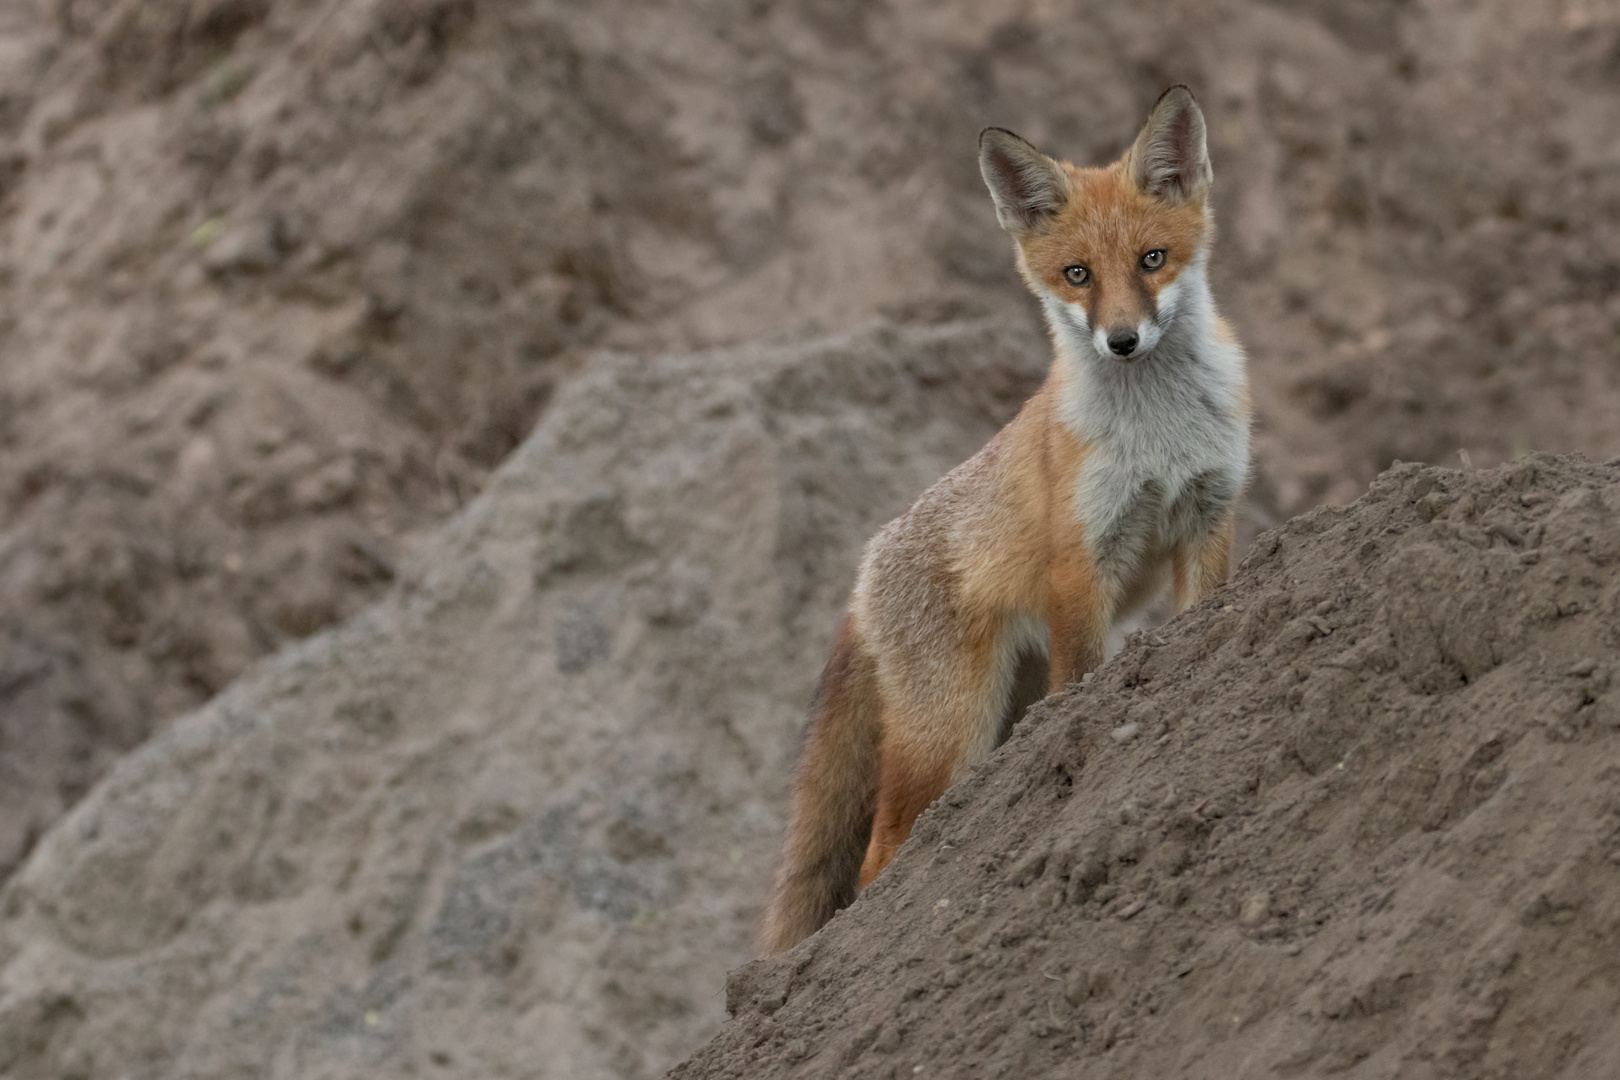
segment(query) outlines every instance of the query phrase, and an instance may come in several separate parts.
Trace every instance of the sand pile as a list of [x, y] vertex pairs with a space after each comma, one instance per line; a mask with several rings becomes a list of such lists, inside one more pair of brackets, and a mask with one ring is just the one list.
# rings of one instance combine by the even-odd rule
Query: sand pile
[[1038, 341], [990, 323], [917, 330], [885, 326], [800, 346], [661, 356], [607, 355], [563, 390], [544, 422], [476, 500], [407, 562], [390, 597], [354, 620], [278, 655], [127, 758], [46, 839], [0, 892], [0, 1075], [18, 1078], [433, 1076], [655, 1077], [715, 1032], [723, 1016], [725, 971], [745, 959], [773, 864], [801, 720], [865, 536], [1007, 420], [1040, 377]]
[[[1000, 123], [1081, 162], [1117, 154], [1166, 83], [1191, 82], [1210, 117], [1218, 218], [1215, 290], [1252, 353], [1258, 421], [1246, 535], [1322, 502], [1349, 502], [1395, 457], [1493, 466], [1527, 449], [1620, 453], [1620, 262], [1620, 15], [1563, 0], [1359, 4], [1184, 0], [1007, 8], [975, 2], [547, 0], [19, 0], [0, 10], [0, 877], [129, 749], [246, 677], [248, 681], [185, 722], [200, 758], [164, 743], [93, 798], [131, 832], [75, 828], [48, 842], [17, 888], [0, 961], [0, 1056], [17, 1075], [214, 1074], [261, 1046], [260, 1071], [430, 1069], [475, 1043], [519, 1073], [654, 1076], [717, 1029], [720, 972], [741, 962], [777, 841], [787, 761], [860, 545], [873, 528], [980, 444], [1026, 392], [1047, 354], [973, 161], [978, 128]], [[456, 867], [509, 841], [512, 884], [474, 889], [521, 958], [416, 998], [424, 937]], [[565, 418], [601, 445], [519, 452], [496, 512], [478, 494], [534, 422], [573, 401]], [[604, 924], [578, 938], [573, 915], [512, 912], [541, 865]], [[844, 356], [849, 348], [911, 373], [891, 383], [830, 359], [787, 392], [763, 390], [786, 356]], [[552, 820], [553, 794], [691, 791], [728, 824], [680, 825], [686, 795], [650, 794]], [[498, 566], [500, 620], [422, 583], [474, 580], [476, 560]], [[599, 378], [695, 352], [680, 377], [606, 391]], [[501, 554], [482, 554], [455, 514], [512, 522]], [[596, 880], [643, 882], [635, 903], [590, 907]], [[932, 334], [988, 344], [947, 346], [946, 375], [914, 367]], [[757, 454], [704, 457], [747, 422]], [[659, 925], [636, 913], [699, 901], [706, 912]], [[825, 342], [878, 318], [894, 341]], [[686, 469], [707, 472], [678, 504], [658, 486]], [[738, 379], [739, 412], [690, 387]], [[510, 838], [523, 828], [568, 837], [561, 849]], [[379, 1033], [405, 999], [425, 1018]], [[554, 542], [565, 573], [523, 561]], [[637, 831], [669, 818], [669, 854]], [[765, 357], [758, 383], [721, 356]], [[161, 860], [146, 830], [181, 830]], [[125, 893], [151, 874], [151, 909]], [[537, 1030], [564, 1046], [541, 1061]]]
[[1535, 455], [1485, 473], [1398, 466], [1349, 508], [1317, 510], [1261, 537], [1232, 586], [1174, 624], [1139, 634], [1088, 684], [1036, 707], [1002, 750], [928, 812], [890, 870], [821, 933], [779, 959], [739, 969], [727, 990], [735, 1021], [674, 1077], [1244, 1077], [1611, 1077], [1620, 1044], [1620, 570], [1620, 465]]
[[0, 728], [0, 874], [124, 751], [226, 686], [254, 659], [358, 612], [384, 594], [411, 544], [466, 502], [597, 346], [676, 350], [840, 331], [878, 314], [913, 323], [983, 315], [1036, 328], [974, 163], [978, 128], [997, 123], [1084, 163], [1118, 154], [1168, 82], [1193, 84], [1209, 116], [1219, 224], [1214, 285], [1252, 354], [1259, 423], [1249, 533], [1321, 502], [1353, 499], [1392, 458], [1491, 465], [1525, 449], [1620, 453], [1620, 393], [1613, 361], [1620, 275], [1620, 94], [1613, 76], [1620, 18], [1599, 6], [1540, 0], [1424, 4], [1175, 0], [1004, 8], [971, 1], [914, 3], [385, 0], [17, 0], [0, 9]]

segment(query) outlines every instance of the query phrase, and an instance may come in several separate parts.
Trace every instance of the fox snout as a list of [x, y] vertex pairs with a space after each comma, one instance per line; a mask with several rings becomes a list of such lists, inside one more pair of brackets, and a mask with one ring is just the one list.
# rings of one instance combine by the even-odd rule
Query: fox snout
[[1162, 335], [1162, 330], [1155, 318], [1145, 317], [1135, 323], [1117, 323], [1100, 327], [1093, 333], [1093, 344], [1099, 356], [1106, 358], [1110, 356], [1124, 363], [1130, 363], [1147, 355], [1158, 343]]
[[1121, 358], [1130, 358], [1140, 341], [1140, 336], [1133, 328], [1123, 330], [1116, 330], [1108, 334], [1106, 338], [1106, 343], [1110, 351]]

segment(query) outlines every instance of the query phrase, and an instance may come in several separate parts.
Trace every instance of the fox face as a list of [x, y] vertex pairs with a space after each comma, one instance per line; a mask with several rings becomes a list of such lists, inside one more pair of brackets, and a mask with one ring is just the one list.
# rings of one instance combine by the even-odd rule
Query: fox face
[[1074, 171], [1069, 202], [1044, 231], [1020, 242], [1021, 269], [1038, 297], [1078, 337], [1088, 337], [1098, 356], [1130, 362], [1150, 356], [1162, 337], [1165, 323], [1174, 318], [1178, 293], [1176, 282], [1203, 250], [1206, 230], [1201, 204], [1172, 205], [1141, 192], [1120, 169]]
[[1150, 358], [1173, 323], [1185, 291], [1181, 286], [1185, 274], [1201, 275], [1210, 237], [1207, 194], [1211, 178], [1203, 117], [1188, 89], [1179, 86], [1166, 91], [1126, 157], [1104, 168], [1081, 168], [1052, 160], [1013, 133], [991, 127], [980, 135], [980, 165], [1001, 223], [1017, 240], [1020, 272], [1046, 309], [1055, 329], [1077, 348], [1090, 350], [1099, 358], [1129, 363]]

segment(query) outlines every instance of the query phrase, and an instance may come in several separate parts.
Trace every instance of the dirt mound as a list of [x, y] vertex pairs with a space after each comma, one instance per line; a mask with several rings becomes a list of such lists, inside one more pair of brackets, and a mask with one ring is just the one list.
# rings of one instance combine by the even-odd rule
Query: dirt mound
[[1253, 353], [1258, 416], [1254, 525], [1356, 494], [1393, 457], [1492, 464], [1526, 448], [1620, 452], [1620, 395], [1613, 363], [1620, 218], [1614, 13], [1555, 0], [1493, 0], [1473, 5], [1193, 2], [995, 8], [979, 3], [697, 3], [426, 0], [36, 0], [0, 10], [0, 561], [0, 872], [121, 753], [155, 726], [216, 694], [257, 657], [358, 611], [384, 593], [409, 542], [464, 503], [593, 347], [686, 348], [849, 326], [878, 312], [921, 322], [978, 313], [1035, 326], [973, 161], [980, 126], [1009, 125], [1056, 152], [1093, 162], [1119, 152], [1167, 82], [1191, 82], [1209, 111], [1218, 203], [1217, 293]]
[[389, 598], [352, 621], [283, 652], [128, 757], [46, 838], [0, 893], [0, 1074], [9, 1078], [459, 1076], [655, 1077], [719, 1028], [725, 971], [746, 959], [779, 841], [788, 773], [808, 699], [865, 537], [1005, 422], [1042, 377], [1040, 339], [980, 322], [929, 329], [882, 327], [809, 345], [668, 356], [604, 355], [563, 389], [541, 425], [472, 504], [406, 562]]
[[1485, 473], [1399, 466], [1350, 507], [1315, 511], [1261, 537], [1230, 588], [1170, 626], [1140, 633], [1089, 683], [1034, 708], [1006, 746], [928, 811], [887, 873], [822, 932], [781, 958], [741, 968], [727, 989], [733, 1024], [674, 1077], [729, 1077], [1318, 1076], [1610, 1077], [1620, 1046], [1620, 787], [1620, 465], [1535, 455]]
[[[1251, 350], [1259, 422], [1249, 532], [1320, 501], [1352, 499], [1392, 457], [1502, 461], [1528, 447], [1620, 453], [1619, 282], [1620, 18], [1598, 6], [1539, 0], [1422, 4], [1172, 0], [1092, 5], [604, 0], [29, 0], [0, 7], [0, 875], [126, 750], [281, 648], [392, 597], [353, 626], [275, 661], [97, 794], [113, 824], [59, 835], [27, 876], [42, 888], [82, 862], [100, 877], [13, 895], [0, 1040], [18, 1075], [103, 1074], [117, 1061], [180, 1060], [199, 1074], [264, 1050], [265, 1072], [350, 1055], [385, 1069], [478, 1032], [492, 1058], [554, 1044], [560, 1069], [655, 1072], [713, 1029], [719, 1006], [701, 983], [741, 958], [775, 847], [789, 749], [860, 544], [875, 525], [976, 448], [1017, 394], [974, 405], [970, 361], [882, 386], [837, 363], [796, 389], [698, 416], [678, 379], [620, 401], [593, 381], [598, 347], [660, 352], [846, 328], [878, 313], [902, 325], [902, 353], [940, 324], [988, 315], [1023, 343], [985, 361], [1019, 386], [1046, 353], [973, 161], [977, 129], [994, 122], [1084, 162], [1118, 153], [1167, 82], [1191, 82], [1208, 111], [1217, 179], [1216, 293]], [[453, 862], [540, 815], [552, 789], [725, 792], [745, 772], [744, 825], [703, 828], [679, 824], [668, 855], [646, 834], [681, 797], [581, 804], [577, 845], [513, 839], [462, 909], [501, 942], [407, 1002], [426, 1026], [382, 1030]], [[603, 441], [512, 463], [534, 500], [575, 499], [578, 521], [514, 515], [509, 553], [551, 536], [574, 552], [530, 590], [531, 568], [503, 570], [495, 603], [533, 603], [533, 621], [487, 624], [474, 570], [455, 561], [478, 544], [433, 537], [545, 411], [571, 399], [600, 412], [562, 421]], [[830, 394], [829, 444], [797, 443], [745, 506], [724, 484], [657, 511], [663, 546], [652, 550], [611, 494], [713, 466], [751, 477], [768, 462], [705, 457], [697, 432], [757, 421], [762, 447], [814, 427], [802, 413]], [[669, 924], [615, 922], [617, 887], [645, 872], [687, 901], [706, 878], [706, 900]], [[536, 867], [601, 924], [520, 906]], [[673, 426], [633, 461], [608, 444], [667, 413]], [[792, 539], [728, 565], [738, 526]], [[228, 773], [219, 790], [195, 788], [187, 748]], [[124, 917], [115, 884], [152, 874], [151, 893]], [[192, 804], [182, 843], [152, 838]]]

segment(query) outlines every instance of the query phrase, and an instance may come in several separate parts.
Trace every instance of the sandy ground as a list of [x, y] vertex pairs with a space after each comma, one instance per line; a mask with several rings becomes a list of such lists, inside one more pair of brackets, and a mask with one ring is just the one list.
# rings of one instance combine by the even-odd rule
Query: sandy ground
[[825, 930], [782, 957], [741, 968], [727, 991], [738, 1021], [673, 1077], [1222, 1077], [1593, 1078], [1613, 1075], [1620, 996], [1613, 959], [1620, 928], [1620, 809], [1613, 783], [1620, 770], [1620, 466], [1535, 455], [1487, 473], [1399, 467], [1348, 509], [1320, 509], [1262, 537], [1232, 587], [1173, 624], [1139, 634], [1092, 682], [1034, 708], [1006, 748], [927, 812], [894, 866]]
[[865, 537], [1007, 420], [1040, 378], [1039, 338], [986, 321], [919, 328], [881, 324], [809, 344], [658, 356], [607, 355], [561, 390], [539, 427], [474, 501], [401, 563], [399, 585], [362, 615], [281, 652], [126, 757], [43, 841], [0, 891], [0, 1074], [9, 1077], [614, 1076], [657, 1077], [720, 1026], [726, 971], [746, 959], [773, 863], [802, 716]]
[[973, 163], [975, 132], [996, 122], [1083, 163], [1118, 154], [1168, 81], [1189, 81], [1209, 112], [1222, 234], [1214, 273], [1219, 295], [1252, 351], [1260, 420], [1249, 532], [1323, 501], [1346, 502], [1394, 458], [1488, 465], [1529, 449], [1619, 451], [1616, 373], [1620, 128], [1614, 73], [1620, 15], [1600, 5], [1509, 0], [1480, 4], [971, 4], [475, 4], [461, 0], [166, 0], [127, 4], [33, 1], [0, 12], [0, 733], [0, 866], [11, 865], [116, 755], [228, 684], [253, 659], [359, 610], [382, 594], [410, 541], [465, 501], [595, 347], [682, 348], [839, 330], [878, 313], [909, 321], [987, 314], [1035, 326]]
[[[1219, 223], [1214, 287], [1251, 353], [1259, 423], [1245, 537], [1320, 503], [1348, 503], [1395, 458], [1484, 468], [1534, 450], [1620, 453], [1620, 83], [1620, 11], [1574, 0], [1381, 3], [875, 3], [474, 3], [469, 0], [19, 0], [0, 11], [0, 869], [8, 874], [124, 754], [285, 649], [363, 612], [396, 611], [409, 575], [570, 387], [632, 363], [723, 347], [816, 349], [875, 318], [900, 336], [993, 325], [985, 408], [938, 404], [952, 437], [880, 453], [857, 439], [788, 506], [822, 532], [814, 568], [760, 563], [759, 589], [807, 595], [790, 645], [748, 661], [773, 688], [749, 789], [759, 814], [746, 859], [768, 864], [799, 712], [864, 535], [989, 434], [1044, 363], [1038, 323], [973, 164], [976, 131], [994, 122], [1082, 163], [1118, 154], [1167, 83], [1190, 82], [1209, 116]], [[664, 1033], [633, 1054], [589, 1048], [538, 1075], [653, 1075], [716, 1030], [719, 999], [677, 996], [625, 1008]], [[735, 878], [731, 913], [673, 945], [739, 963], [759, 889]], [[574, 665], [641, 623], [640, 609], [588, 606], [565, 635]], [[718, 495], [689, 501], [670, 537], [703, 537], [740, 519]], [[704, 640], [719, 656], [752, 655], [752, 627], [728, 624]], [[638, 407], [706, 425], [681, 385]], [[576, 408], [601, 408], [597, 437], [610, 442], [639, 421], [587, 395]], [[14, 1018], [37, 1069], [56, 1076], [55, 1042]], [[706, 459], [687, 444], [659, 443], [645, 474]], [[72, 1016], [23, 989], [0, 1014]], [[612, 774], [628, 790], [662, 782], [651, 759]], [[670, 722], [712, 722], [696, 697], [664, 703]], [[891, 405], [825, 387], [833, 414]], [[862, 507], [826, 525], [810, 507], [844, 498]], [[682, 844], [668, 855], [686, 876], [709, 864]], [[608, 983], [583, 985], [577, 1001], [614, 999]], [[515, 651], [496, 681], [529, 676]], [[567, 695], [560, 667], [535, 691]]]

